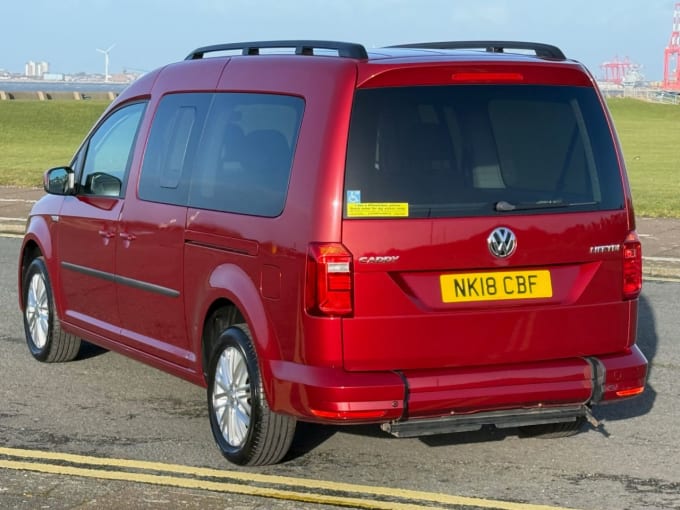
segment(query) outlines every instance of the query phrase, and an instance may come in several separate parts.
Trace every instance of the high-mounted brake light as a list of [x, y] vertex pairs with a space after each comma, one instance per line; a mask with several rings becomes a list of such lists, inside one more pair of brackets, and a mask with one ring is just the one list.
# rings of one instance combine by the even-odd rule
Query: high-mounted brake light
[[521, 82], [525, 80], [523, 74], [514, 72], [460, 72], [451, 74], [451, 81], [459, 83], [496, 83]]
[[641, 291], [642, 285], [642, 263], [641, 244], [635, 231], [631, 231], [628, 235], [623, 245], [623, 293], [624, 299], [634, 299], [638, 297]]
[[305, 306], [308, 313], [319, 316], [349, 316], [353, 313], [352, 300], [353, 289], [352, 280], [352, 256], [343, 245], [336, 243], [313, 243], [309, 245], [307, 265]]

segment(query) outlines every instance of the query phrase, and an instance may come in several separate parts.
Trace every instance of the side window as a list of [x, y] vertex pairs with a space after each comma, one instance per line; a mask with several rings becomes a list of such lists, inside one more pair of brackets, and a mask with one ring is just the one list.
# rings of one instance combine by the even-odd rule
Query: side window
[[117, 110], [112, 114], [101, 124], [90, 138], [85, 156], [83, 171], [80, 180], [81, 192], [86, 194], [108, 196], [120, 196], [123, 190], [123, 185], [128, 169], [131, 155], [140, 121], [145, 108], [145, 103], [136, 103]]
[[190, 174], [201, 132], [210, 103], [213, 94], [189, 93], [168, 95], [161, 99], [158, 109], [155, 115], [144, 158], [139, 185], [139, 195], [143, 200], [180, 205], [186, 205], [188, 197], [189, 181]]
[[216, 95], [205, 123], [201, 140], [198, 147], [189, 196], [189, 205], [193, 207], [268, 217], [277, 216], [283, 211], [293, 158], [305, 102], [299, 97], [265, 94], [225, 93]]

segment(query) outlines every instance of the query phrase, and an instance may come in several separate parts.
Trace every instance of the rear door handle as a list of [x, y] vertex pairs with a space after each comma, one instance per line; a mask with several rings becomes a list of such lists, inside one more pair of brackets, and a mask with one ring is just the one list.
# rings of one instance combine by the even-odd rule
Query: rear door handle
[[110, 239], [115, 237], [115, 232], [103, 230], [99, 230], [98, 233], [101, 236], [106, 239]]
[[120, 238], [121, 238], [126, 241], [132, 241], [136, 240], [136, 236], [134, 234], [123, 232], [122, 232], [119, 234]]

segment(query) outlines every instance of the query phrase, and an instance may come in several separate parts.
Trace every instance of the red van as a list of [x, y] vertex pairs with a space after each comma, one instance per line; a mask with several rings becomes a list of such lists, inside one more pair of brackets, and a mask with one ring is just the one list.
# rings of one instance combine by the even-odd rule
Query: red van
[[591, 74], [552, 45], [495, 41], [424, 43], [368, 51], [360, 44], [325, 41], [273, 41], [217, 45], [194, 50], [185, 60], [144, 75], [113, 102], [79, 148], [69, 166], [53, 168], [44, 175], [47, 194], [32, 208], [20, 256], [19, 292], [29, 350], [39, 361], [56, 362], [76, 359], [82, 339], [133, 358], [207, 388], [210, 423], [219, 449], [234, 464], [258, 465], [279, 462], [289, 450], [297, 421], [340, 424], [373, 423], [400, 437], [473, 430], [483, 426], [518, 427], [526, 434], [557, 436], [577, 433], [592, 405], [638, 395], [644, 390], [647, 362], [635, 344], [642, 258], [623, 159], [608, 111]]

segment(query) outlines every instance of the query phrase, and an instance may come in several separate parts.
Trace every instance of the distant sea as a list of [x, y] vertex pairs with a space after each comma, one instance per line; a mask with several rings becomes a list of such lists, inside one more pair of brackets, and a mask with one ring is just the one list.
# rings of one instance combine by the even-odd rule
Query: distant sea
[[22, 81], [0, 80], [0, 90], [8, 92], [35, 92], [39, 91], [50, 92], [69, 92], [73, 91], [82, 92], [106, 92], [110, 91], [119, 93], [126, 88], [129, 84], [94, 82], [79, 82], [45, 81]]

